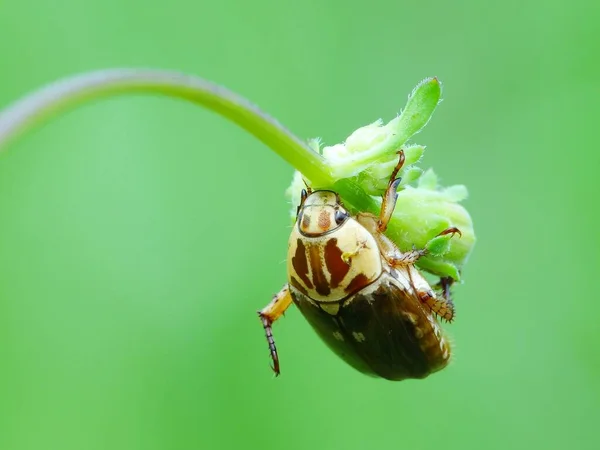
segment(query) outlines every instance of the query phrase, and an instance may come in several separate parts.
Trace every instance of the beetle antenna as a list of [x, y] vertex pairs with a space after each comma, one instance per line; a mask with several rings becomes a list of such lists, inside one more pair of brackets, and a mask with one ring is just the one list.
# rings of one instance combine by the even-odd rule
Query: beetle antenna
[[313, 192], [311, 187], [309, 185], [306, 179], [304, 177], [302, 178], [306, 188], [306, 190], [309, 196], [312, 192]]

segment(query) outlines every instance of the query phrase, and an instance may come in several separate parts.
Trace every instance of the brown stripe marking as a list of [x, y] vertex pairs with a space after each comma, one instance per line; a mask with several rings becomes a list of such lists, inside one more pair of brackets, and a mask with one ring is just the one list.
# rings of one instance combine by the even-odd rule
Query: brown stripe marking
[[309, 248], [309, 253], [310, 261], [312, 272], [312, 277], [316, 292], [321, 295], [325, 296], [330, 294], [330, 287], [323, 270], [323, 261], [321, 260], [320, 249], [320, 245], [311, 245]]
[[302, 293], [307, 296], [308, 296], [308, 292], [307, 290], [295, 277], [291, 276], [290, 278], [290, 282], [293, 287], [297, 289]]
[[313, 285], [308, 277], [308, 263], [306, 253], [306, 249], [301, 239], [297, 239], [297, 247], [295, 255], [292, 258], [292, 265], [296, 273], [301, 279], [305, 285], [308, 289], [312, 289]]
[[324, 255], [326, 266], [331, 276], [331, 287], [334, 288], [338, 287], [349, 271], [351, 266], [342, 259], [342, 250], [338, 247], [336, 237], [328, 240], [324, 250]]
[[357, 291], [363, 287], [369, 284], [369, 280], [367, 276], [362, 273], [360, 273], [354, 277], [349, 284], [345, 287], [345, 291], [348, 293], [353, 293]]

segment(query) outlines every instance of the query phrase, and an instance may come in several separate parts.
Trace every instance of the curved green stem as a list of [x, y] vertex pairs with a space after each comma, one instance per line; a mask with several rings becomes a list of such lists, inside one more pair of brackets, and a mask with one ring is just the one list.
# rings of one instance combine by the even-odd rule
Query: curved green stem
[[244, 98], [220, 86], [194, 76], [168, 71], [148, 69], [113, 69], [87, 73], [65, 79], [49, 85], [33, 93], [9, 107], [0, 113], [0, 152], [4, 149], [9, 141], [21, 133], [47, 120], [56, 114], [90, 100], [111, 95], [142, 92], [180, 98], [205, 107], [220, 114], [234, 122], [255, 136], [316, 184], [321, 185], [328, 185], [332, 183], [329, 167], [319, 155], [275, 120]]
[[[149, 69], [110, 69], [74, 76], [49, 85], [33, 93], [0, 112], [0, 153], [10, 140], [57, 114], [87, 101], [111, 95], [130, 93], [148, 93], [180, 98], [205, 107], [222, 115], [242, 127], [263, 142], [301, 173], [314, 187], [334, 189], [344, 200], [344, 204], [355, 212], [364, 210], [379, 215], [380, 205], [376, 198], [368, 195], [356, 174], [365, 164], [394, 155], [398, 147], [426, 124], [439, 102], [442, 87], [436, 78], [429, 78], [420, 83], [412, 93], [402, 114], [384, 126], [379, 123], [360, 128], [353, 133], [345, 143], [345, 157], [340, 159], [333, 152], [325, 159], [276, 121], [247, 100], [224, 88], [195, 76], [175, 72]], [[404, 212], [393, 216], [387, 232], [401, 248], [427, 242], [433, 229], [437, 232], [453, 224], [459, 226], [463, 234], [462, 245], [453, 244], [444, 259], [424, 258], [418, 263], [430, 272], [459, 279], [458, 270], [466, 260], [475, 240], [471, 219], [466, 210], [456, 204], [457, 200], [445, 191], [435, 190], [435, 179], [432, 187], [403, 191]], [[382, 179], [379, 173], [375, 181]]]

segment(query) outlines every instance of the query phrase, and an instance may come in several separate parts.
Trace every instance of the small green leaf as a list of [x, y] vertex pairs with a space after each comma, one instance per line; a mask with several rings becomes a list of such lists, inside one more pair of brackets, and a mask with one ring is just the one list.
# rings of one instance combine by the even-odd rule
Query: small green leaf
[[436, 256], [442, 256], [446, 254], [450, 249], [451, 235], [443, 235], [435, 237], [428, 242], [425, 248], [431, 255]]
[[402, 180], [400, 184], [401, 187], [407, 186], [421, 177], [423, 173], [423, 170], [419, 168], [415, 167], [412, 167], [402, 174]]
[[425, 150], [425, 146], [416, 144], [405, 146], [403, 148], [405, 157], [405, 161], [404, 166], [409, 166], [414, 164], [418, 162], [421, 158]]
[[437, 186], [438, 181], [437, 176], [431, 167], [430, 169], [426, 170], [419, 179], [418, 188], [431, 190], [435, 190]]
[[441, 84], [438, 79], [434, 77], [425, 79], [416, 86], [411, 94], [405, 108], [399, 116], [387, 125], [398, 131], [398, 140], [404, 142], [417, 133], [427, 124], [440, 101], [441, 95]]
[[441, 98], [441, 85], [437, 78], [428, 78], [419, 83], [409, 97], [406, 106], [400, 115], [385, 125], [379, 120], [357, 130], [348, 137], [345, 143], [323, 148], [323, 155], [331, 167], [333, 177], [337, 179], [352, 177], [363, 171], [376, 161], [388, 161], [406, 142], [409, 138], [420, 131], [429, 121]]

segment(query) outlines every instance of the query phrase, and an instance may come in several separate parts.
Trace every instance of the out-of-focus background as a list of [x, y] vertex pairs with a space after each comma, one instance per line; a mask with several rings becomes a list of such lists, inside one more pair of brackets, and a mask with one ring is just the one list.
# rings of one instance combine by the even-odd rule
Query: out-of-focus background
[[19, 139], [0, 160], [0, 447], [4, 450], [47, 449], [333, 449], [598, 448], [597, 424], [600, 417], [600, 304], [597, 282], [599, 235], [597, 230], [600, 157], [598, 150], [600, 7], [593, 1], [416, 2], [224, 1], [23, 0], [0, 4], [0, 105], [5, 105], [37, 87], [70, 74], [115, 66], [144, 66], [182, 70], [216, 81], [251, 99], [303, 138], [321, 136], [327, 145], [342, 141], [351, 131], [380, 117], [390, 119], [399, 111], [412, 87], [426, 75], [443, 80], [445, 100], [417, 141], [428, 146], [422, 167], [434, 167], [445, 184], [466, 183], [471, 197], [465, 202], [475, 221], [479, 241], [464, 274], [465, 283], [456, 289], [457, 321], [447, 328], [455, 343], [455, 363], [425, 381], [387, 382], [357, 374], [325, 348], [297, 311], [292, 309], [274, 329], [281, 356], [282, 377], [273, 379], [263, 332], [255, 314], [284, 283], [289, 206], [283, 198], [293, 170], [257, 140], [217, 115], [179, 101], [139, 96], [120, 97], [88, 104]]

